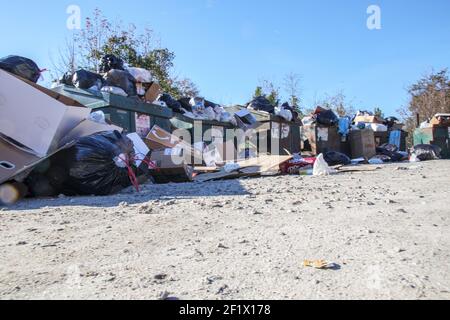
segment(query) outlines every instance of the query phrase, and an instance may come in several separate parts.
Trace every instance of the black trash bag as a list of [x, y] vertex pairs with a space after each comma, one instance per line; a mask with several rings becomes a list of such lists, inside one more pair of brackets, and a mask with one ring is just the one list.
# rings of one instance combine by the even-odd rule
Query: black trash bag
[[158, 101], [162, 101], [163, 102], [171, 109], [175, 112], [181, 113], [182, 112], [181, 107], [182, 109], [181, 103], [173, 98], [170, 94], [164, 93], [158, 98]]
[[193, 112], [192, 107], [190, 103], [191, 98], [187, 97], [182, 97], [184, 98], [180, 98], [178, 101], [181, 105], [182, 108], [189, 112]]
[[41, 75], [41, 71], [35, 62], [27, 58], [16, 56], [11, 55], [0, 59], [0, 68], [6, 71], [14, 74], [18, 76], [26, 79], [35, 83], [37, 83]]
[[136, 96], [137, 94], [136, 81], [134, 77], [127, 71], [115, 69], [111, 69], [104, 77], [105, 81], [105, 86], [109, 86], [116, 87], [123, 89], [129, 96]]
[[399, 120], [395, 117], [391, 117], [393, 116], [386, 118], [383, 124], [387, 126], [388, 128], [392, 128], [395, 124], [399, 122]]
[[73, 79], [73, 74], [71, 72], [67, 72], [59, 79], [59, 83], [62, 84], [72, 86], [74, 86]]
[[316, 115], [316, 119], [317, 123], [318, 123], [325, 126], [333, 126], [338, 124], [339, 123], [339, 119], [335, 113], [331, 110], [324, 110]]
[[275, 112], [275, 106], [273, 106], [267, 98], [263, 96], [259, 96], [261, 97], [257, 97], [248, 104], [248, 108], [255, 109], [253, 110], [263, 111], [274, 114]]
[[80, 89], [89, 89], [95, 86], [96, 86], [100, 89], [102, 87], [102, 83], [103, 81], [101, 76], [95, 73], [82, 69], [80, 69], [73, 74], [72, 79], [72, 84], [76, 87]]
[[412, 151], [412, 155], [415, 155], [420, 161], [424, 161], [435, 160], [440, 159], [440, 155], [442, 150], [439, 146], [426, 144], [421, 144], [413, 147]]
[[396, 162], [401, 161], [404, 159], [404, 155], [398, 152], [399, 151], [397, 146], [392, 144], [384, 144], [376, 148], [376, 150], [377, 154], [386, 156], [390, 158], [390, 161]]
[[123, 60], [114, 55], [105, 55], [102, 59], [100, 67], [100, 72], [102, 73], [106, 73], [114, 69], [119, 70], [124, 70], [124, 64]]
[[293, 116], [293, 121], [295, 121], [299, 119], [299, 114], [296, 108], [292, 106], [290, 106], [288, 102], [286, 102], [281, 106], [286, 110], [292, 111], [291, 112]]
[[324, 154], [324, 159], [330, 166], [339, 165], [347, 165], [351, 164], [351, 159], [346, 155], [342, 153], [333, 151], [331, 151]]
[[118, 166], [117, 162], [124, 157], [133, 158], [134, 154], [133, 142], [128, 138], [117, 131], [112, 132], [103, 132], [82, 138], [72, 147], [58, 154], [60, 160], [59, 165], [64, 168], [68, 175], [64, 182], [64, 193], [68, 195], [95, 195], [102, 196], [116, 193], [125, 188], [131, 185], [127, 167]]

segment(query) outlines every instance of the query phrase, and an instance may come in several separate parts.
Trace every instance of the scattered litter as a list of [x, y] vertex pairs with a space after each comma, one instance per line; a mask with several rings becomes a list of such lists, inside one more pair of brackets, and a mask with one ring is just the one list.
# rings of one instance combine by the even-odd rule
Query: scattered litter
[[325, 270], [333, 270], [338, 269], [338, 265], [334, 263], [329, 263], [324, 260], [304, 260], [303, 265], [305, 267], [311, 267], [316, 269]]

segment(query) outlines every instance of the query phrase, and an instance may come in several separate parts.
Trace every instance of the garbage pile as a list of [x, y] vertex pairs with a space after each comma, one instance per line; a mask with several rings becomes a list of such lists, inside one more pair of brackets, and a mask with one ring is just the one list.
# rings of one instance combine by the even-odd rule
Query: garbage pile
[[[42, 72], [36, 64], [27, 58], [12, 56], [0, 59], [0, 94], [2, 105], [0, 109], [0, 203], [10, 204], [24, 197], [46, 197], [86, 195], [103, 196], [119, 192], [131, 186], [139, 192], [141, 184], [149, 180], [153, 183], [201, 182], [246, 177], [281, 175], [325, 176], [355, 170], [359, 164], [380, 164], [405, 161], [417, 162], [441, 159], [448, 145], [449, 115], [438, 115], [430, 121], [430, 126], [419, 130], [442, 130], [447, 134], [442, 145], [437, 145], [438, 137], [432, 137], [425, 142], [422, 132], [418, 132], [419, 142], [409, 152], [406, 148], [406, 133], [402, 131], [403, 125], [394, 117], [383, 119], [367, 111], [360, 111], [354, 116], [339, 117], [331, 110], [319, 106], [309, 115], [300, 120], [297, 110], [287, 103], [280, 106], [272, 105], [265, 96], [257, 97], [244, 106], [226, 108], [199, 97], [187, 97], [177, 100], [162, 90], [149, 71], [139, 68], [127, 67], [123, 61], [112, 55], [103, 57], [99, 75], [83, 69], [63, 76], [59, 82], [93, 93], [104, 92], [129, 98], [125, 102], [138, 98], [147, 109], [167, 108], [197, 122], [212, 122], [211, 128], [219, 131], [228, 126], [244, 133], [245, 137], [206, 139], [202, 134], [201, 141], [189, 141], [175, 135], [175, 125], [162, 128], [164, 122], [146, 119], [149, 129], [141, 132], [137, 129], [138, 113], [135, 128], [114, 124], [105, 112], [90, 109], [77, 100], [41, 86], [37, 82]], [[261, 146], [270, 139], [271, 149], [263, 150]]]

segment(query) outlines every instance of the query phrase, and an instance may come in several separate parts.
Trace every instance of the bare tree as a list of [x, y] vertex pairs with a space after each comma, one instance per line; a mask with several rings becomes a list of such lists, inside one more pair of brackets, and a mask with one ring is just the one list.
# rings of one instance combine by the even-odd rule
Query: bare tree
[[66, 38], [65, 45], [61, 48], [59, 48], [57, 56], [55, 61], [54, 56], [50, 55], [50, 60], [52, 68], [49, 72], [52, 79], [55, 80], [59, 79], [61, 76], [67, 72], [74, 73], [78, 67], [77, 62], [79, 57], [76, 43], [74, 38]]
[[291, 72], [285, 76], [283, 83], [284, 89], [288, 96], [290, 101], [289, 101], [291, 105], [296, 107], [299, 108], [300, 106], [300, 101], [301, 89], [300, 85], [301, 81], [301, 77], [299, 74], [293, 73]]
[[345, 116], [349, 116], [355, 114], [355, 109], [352, 101], [348, 101], [345, 95], [342, 90], [333, 95], [326, 94], [324, 99], [319, 102], [321, 106], [332, 110], [338, 115], [342, 117]]

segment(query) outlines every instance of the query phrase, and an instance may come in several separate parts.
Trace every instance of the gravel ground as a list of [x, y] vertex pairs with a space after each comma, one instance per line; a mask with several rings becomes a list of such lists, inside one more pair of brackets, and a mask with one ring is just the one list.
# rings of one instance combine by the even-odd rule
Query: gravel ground
[[[7, 208], [0, 208], [0, 299], [323, 299], [450, 299], [450, 214], [449, 203], [450, 161], [441, 160], [423, 163], [386, 165], [374, 172], [348, 173], [325, 177], [280, 176], [202, 183], [158, 185], [145, 185], [139, 194], [129, 190], [115, 196], [28, 200]], [[333, 268], [322, 270], [302, 266], [305, 259], [322, 259], [335, 264]]]

